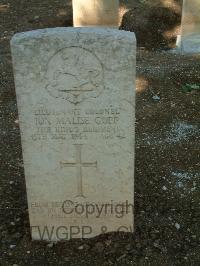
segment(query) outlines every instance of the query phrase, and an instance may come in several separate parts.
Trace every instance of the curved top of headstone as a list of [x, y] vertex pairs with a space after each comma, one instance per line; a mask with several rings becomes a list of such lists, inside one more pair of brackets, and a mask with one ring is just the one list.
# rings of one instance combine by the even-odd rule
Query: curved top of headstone
[[121, 30], [97, 28], [96, 27], [90, 28], [76, 27], [78, 28], [70, 27], [56, 27], [58, 28], [53, 28], [41, 29], [30, 31], [25, 32], [17, 33], [13, 36], [11, 40], [11, 44], [16, 44], [25, 41], [29, 39], [35, 39], [44, 38], [48, 36], [49, 38], [49, 36], [57, 38], [58, 36], [62, 36], [66, 34], [81, 34], [99, 36], [103, 36], [112, 37], [113, 39], [117, 39], [121, 40], [125, 39], [128, 42], [132, 42], [130, 43], [136, 42], [135, 34], [132, 32], [125, 31]]

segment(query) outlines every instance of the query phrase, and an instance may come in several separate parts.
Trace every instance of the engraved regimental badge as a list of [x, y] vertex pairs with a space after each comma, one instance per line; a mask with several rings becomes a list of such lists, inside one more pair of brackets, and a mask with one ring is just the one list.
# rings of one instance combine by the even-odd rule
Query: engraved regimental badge
[[104, 80], [103, 73], [103, 69], [102, 65], [100, 61], [95, 54], [88, 50], [83, 48], [77, 47], [68, 47], [70, 48], [65, 48], [59, 51], [49, 60], [47, 68], [46, 76], [48, 84], [47, 83], [46, 89], [52, 97], [64, 99], [74, 104], [78, 104], [88, 98], [95, 98], [99, 96], [104, 89], [103, 80]]

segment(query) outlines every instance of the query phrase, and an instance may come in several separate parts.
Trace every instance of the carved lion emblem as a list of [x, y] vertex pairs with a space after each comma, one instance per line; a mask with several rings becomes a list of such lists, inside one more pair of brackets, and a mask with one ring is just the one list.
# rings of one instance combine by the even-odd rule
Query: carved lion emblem
[[61, 98], [67, 100], [73, 104], [77, 104], [90, 97], [94, 98], [98, 97], [103, 90], [104, 86], [103, 85], [103, 70], [102, 65], [99, 59], [91, 52], [83, 48], [77, 47], [68, 47], [70, 48], [65, 48], [56, 53], [50, 60], [48, 64], [47, 69], [46, 78], [48, 83], [46, 88], [50, 95], [56, 98]]

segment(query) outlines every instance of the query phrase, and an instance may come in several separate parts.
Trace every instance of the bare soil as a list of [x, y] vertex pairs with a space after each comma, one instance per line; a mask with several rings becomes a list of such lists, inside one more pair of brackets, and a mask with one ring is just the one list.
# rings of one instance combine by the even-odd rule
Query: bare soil
[[1, 174], [0, 183], [0, 265], [4, 266], [47, 265], [181, 265], [200, 265], [200, 233], [199, 229], [200, 215], [199, 203], [200, 191], [200, 154], [200, 130], [199, 126], [200, 110], [200, 90], [194, 90], [185, 93], [182, 88], [186, 84], [200, 84], [200, 56], [184, 56], [172, 54], [166, 51], [175, 44], [174, 34], [179, 31], [180, 13], [176, 10], [181, 1], [174, 1], [175, 7], [166, 8], [160, 0], [156, 6], [152, 1], [121, 1], [131, 9], [126, 12], [122, 20], [121, 29], [135, 31], [138, 39], [137, 74], [136, 137], [135, 199], [135, 232], [106, 234], [89, 240], [72, 240], [67, 242], [50, 245], [46, 243], [32, 242], [30, 236], [26, 194], [18, 119], [9, 42], [14, 33], [29, 30], [47, 27], [72, 26], [72, 16], [71, 1], [63, 0], [28, 0], [1, 0], [0, 5], [0, 131], [1, 138], [0, 155]]

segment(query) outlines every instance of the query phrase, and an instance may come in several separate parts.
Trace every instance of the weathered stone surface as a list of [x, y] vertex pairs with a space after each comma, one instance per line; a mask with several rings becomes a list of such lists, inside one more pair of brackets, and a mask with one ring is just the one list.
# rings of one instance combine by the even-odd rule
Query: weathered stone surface
[[73, 16], [74, 26], [77, 27], [83, 26], [106, 27], [113, 27], [117, 28], [119, 23], [119, 0], [86, 0], [88, 1], [82, 0], [73, 0]]
[[198, 0], [184, 0], [183, 3], [182, 23], [181, 25], [182, 31], [181, 29], [181, 34], [179, 42], [179, 47], [182, 53], [200, 53], [200, 1]]
[[135, 104], [135, 38], [133, 33], [114, 30], [79, 28], [55, 28], [16, 34], [11, 41], [20, 124], [27, 190], [32, 236], [34, 240], [62, 240], [78, 237], [92, 237], [104, 232], [123, 230], [132, 230], [133, 224], [133, 213], [132, 206], [133, 202], [134, 170], [134, 138]]

